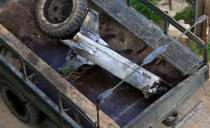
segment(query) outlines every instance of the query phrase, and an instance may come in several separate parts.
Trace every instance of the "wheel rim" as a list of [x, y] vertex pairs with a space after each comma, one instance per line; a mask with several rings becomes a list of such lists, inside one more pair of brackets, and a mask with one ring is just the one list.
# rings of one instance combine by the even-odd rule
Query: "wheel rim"
[[47, 20], [52, 23], [56, 24], [61, 23], [67, 19], [70, 15], [72, 13], [73, 5], [73, 1], [71, 0], [47, 0], [46, 4], [45, 2], [44, 10], [44, 14]]
[[26, 108], [25, 104], [21, 101], [20, 100], [16, 94], [11, 90], [9, 88], [5, 87], [2, 92], [2, 95], [3, 93], [5, 99], [7, 103], [15, 113], [21, 120], [26, 121], [27, 119], [27, 115]]

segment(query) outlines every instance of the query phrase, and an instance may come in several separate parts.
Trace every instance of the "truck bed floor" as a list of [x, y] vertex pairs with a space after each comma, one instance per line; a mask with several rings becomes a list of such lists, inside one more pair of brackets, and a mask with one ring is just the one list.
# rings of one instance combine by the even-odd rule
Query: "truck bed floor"
[[[58, 68], [62, 66], [63, 63], [68, 50], [68, 48], [60, 43], [58, 39], [54, 39], [49, 37], [39, 30], [38, 26], [36, 24], [34, 14], [35, 0], [30, 1], [28, 0], [20, 0], [16, 3], [11, 5], [0, 14], [0, 24], [4, 25], [5, 27], [30, 48], [34, 52], [55, 70], [58, 72]], [[102, 106], [102, 111], [105, 113], [121, 126], [123, 126], [140, 113], [147, 107], [152, 103], [147, 101], [146, 101], [140, 91], [135, 89], [128, 84], [124, 83], [124, 85], [117, 90], [112, 96], [108, 98]], [[100, 18], [105, 19], [100, 22], [101, 25], [100, 30], [101, 37], [107, 41], [112, 49], [118, 52], [122, 55], [130, 59], [137, 64], [141, 64], [142, 60], [151, 50], [151, 49], [127, 32], [125, 32], [125, 41], [122, 41], [119, 35], [121, 35], [120, 31], [124, 31], [123, 29], [119, 29], [120, 25], [105, 15], [103, 13]], [[73, 82], [74, 81], [69, 80], [70, 83], [75, 87], [91, 101], [94, 103], [96, 102], [96, 97], [102, 92], [114, 86], [120, 80], [111, 74], [98, 67], [95, 67], [85, 73], [81, 78]], [[183, 79], [180, 74], [180, 72], [173, 68], [173, 66], [162, 59], [157, 59], [154, 63], [146, 67], [150, 71], [162, 77], [168, 81], [174, 82], [178, 82]], [[43, 90], [50, 95], [53, 95], [48, 91], [44, 89]], [[110, 28], [107, 32], [107, 26], [110, 26], [111, 30]], [[108, 21], [110, 21], [112, 25], [108, 25]], [[109, 1], [106, 2], [110, 3]], [[158, 98], [159, 96], [155, 97]]]

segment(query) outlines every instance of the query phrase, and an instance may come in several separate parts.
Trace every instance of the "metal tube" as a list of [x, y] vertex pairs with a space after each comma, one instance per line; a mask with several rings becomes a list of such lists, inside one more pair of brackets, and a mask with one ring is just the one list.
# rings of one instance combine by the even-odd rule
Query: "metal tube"
[[62, 101], [60, 92], [61, 91], [57, 90], [57, 95], [58, 101], [59, 111], [61, 115], [64, 111], [63, 110], [63, 108]]
[[[110, 72], [116, 76], [121, 79], [124, 79], [135, 70], [139, 67], [138, 65], [132, 62], [126, 58], [120, 55], [109, 48], [101, 45], [97, 43], [85, 36], [83, 36], [83, 34], [79, 32], [77, 35], [81, 41], [84, 45], [88, 46], [88, 45], [93, 47], [98, 50], [94, 52], [97, 52], [93, 55], [87, 54], [83, 52], [80, 53], [80, 55], [86, 58], [96, 64], [100, 66], [106, 70]], [[161, 78], [151, 73], [144, 69], [145, 68], [140, 67], [130, 78], [125, 80], [126, 82], [131, 84], [132, 85], [136, 88], [148, 93], [156, 93], [156, 89], [154, 90], [151, 89], [151, 88], [154, 84], [155, 83], [159, 83], [159, 82]]]
[[[67, 45], [71, 47], [69, 48], [75, 48], [78, 54], [83, 57], [88, 59], [90, 61], [108, 71], [114, 75], [121, 79], [124, 79], [136, 69], [140, 66], [134, 63], [122, 56], [115, 52], [109, 48], [97, 43], [79, 32], [77, 35], [79, 38], [78, 43], [74, 43], [73, 41], [62, 41]], [[130, 78], [126, 80], [126, 82], [146, 93], [156, 93], [157, 89], [158, 88], [152, 88], [155, 83], [160, 83], [158, 82], [162, 79], [157, 76], [153, 74], [141, 67], [140, 68], [140, 69], [135, 72]], [[81, 49], [79, 49], [80, 45], [82, 45]], [[76, 47], [74, 46], [77, 45]]]
[[164, 21], [164, 32], [167, 36], [168, 35], [168, 31], [169, 23], [166, 21]]
[[[195, 20], [197, 20], [198, 16], [198, 0], [196, 0], [195, 7], [195, 11], [196, 9], [195, 14]], [[194, 30], [194, 34], [196, 34], [197, 28], [195, 26]]]
[[24, 61], [21, 57], [21, 63], [23, 75], [25, 80], [27, 80], [27, 75]]
[[131, 6], [131, 0], [127, 0], [127, 4], [130, 8]]
[[74, 114], [76, 122], [81, 126], [81, 124], [79, 114], [77, 111], [74, 111]]
[[207, 64], [208, 64], [208, 44], [209, 38], [208, 40], [209, 32], [209, 20], [207, 19], [206, 33], [205, 45], [204, 52], [204, 63]]
[[185, 115], [183, 119], [180, 120], [182, 121], [178, 121], [180, 122], [175, 126], [172, 128], [179, 128], [188, 120], [201, 108], [204, 104], [205, 103], [201, 102], [195, 106], [186, 116]]

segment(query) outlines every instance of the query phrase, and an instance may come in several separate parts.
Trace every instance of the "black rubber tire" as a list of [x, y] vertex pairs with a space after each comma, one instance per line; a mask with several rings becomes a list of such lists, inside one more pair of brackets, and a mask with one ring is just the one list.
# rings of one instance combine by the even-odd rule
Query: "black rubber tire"
[[178, 114], [176, 113], [173, 115], [169, 117], [174, 117], [171, 119], [168, 117], [167, 119], [162, 122], [165, 126], [170, 127], [171, 127], [175, 126], [178, 120]]
[[14, 88], [13, 88], [9, 82], [2, 82], [1, 80], [0, 85], [1, 85], [0, 87], [2, 96], [6, 104], [11, 111], [18, 119], [27, 124], [34, 124], [38, 122], [40, 120], [41, 116], [41, 112], [33, 105], [31, 103], [21, 92]]
[[[46, 9], [49, 5], [52, 0], [37, 0], [37, 5], [35, 11], [36, 16], [38, 25], [39, 25], [40, 29], [50, 36], [52, 37], [61, 38], [65, 38], [71, 36], [72, 36], [77, 33], [84, 20], [86, 16], [87, 12], [87, 0], [69, 0], [69, 2], [72, 2], [72, 8], [68, 15], [67, 16], [64, 21], [61, 21], [57, 23], [52, 22], [51, 20], [52, 19], [48, 17], [48, 14]], [[49, 15], [52, 16], [52, 15], [53, 14]], [[60, 16], [59, 14], [58, 16]]]
[[45, 118], [43, 122], [42, 120], [41, 127], [42, 128], [59, 128], [54, 122], [47, 118], [46, 119]]

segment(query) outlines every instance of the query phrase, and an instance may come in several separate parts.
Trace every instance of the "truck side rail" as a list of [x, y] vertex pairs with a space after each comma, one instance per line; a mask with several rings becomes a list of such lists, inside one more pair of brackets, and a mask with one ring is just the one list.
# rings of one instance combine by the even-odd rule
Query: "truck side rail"
[[[147, 0], [138, 0], [143, 3], [148, 7], [153, 10], [159, 15], [165, 19], [163, 20], [165, 20], [169, 23], [171, 24], [182, 32], [185, 32], [186, 30], [186, 28], [185, 28], [181, 25], [174, 19], [164, 12], [159, 9], [159, 8], [149, 1]], [[203, 47], [205, 46], [205, 42], [191, 32], [190, 31], [186, 33], [187, 36], [196, 43], [200, 46]], [[130, 1], [131, 3], [131, 0], [127, 0]]]
[[[182, 32], [185, 32], [186, 30], [186, 28], [185, 28], [181, 25], [174, 19], [164, 12], [159, 9], [159, 8], [149, 1], [147, 0], [138, 0], [143, 3], [148, 7], [153, 10], [164, 19], [167, 23], [171, 24], [176, 28]], [[206, 43], [194, 34], [193, 33], [189, 31], [189, 32], [186, 33], [186, 37], [187, 36], [198, 45], [204, 49], [204, 53], [203, 57], [204, 59], [204, 63], [207, 64], [208, 62], [208, 44]], [[127, 0], [128, 4], [128, 6], [131, 6], [131, 0]], [[168, 28], [168, 26], [167, 28], [168, 24], [164, 29], [165, 29], [166, 32]]]
[[193, 74], [180, 83], [175, 87], [168, 92], [153, 103], [141, 113], [138, 115], [131, 121], [124, 127], [126, 128], [148, 128], [155, 127], [169, 116], [173, 115], [185, 102], [188, 98], [196, 92], [203, 84], [206, 80], [207, 74], [209, 69], [208, 65], [206, 65], [204, 66], [198, 70]]
[[[33, 104], [34, 105], [51, 119], [59, 126], [61, 126], [61, 121], [62, 123], [62, 127], [65, 128], [72, 127], [76, 128], [80, 128], [80, 126], [70, 117], [65, 113], [61, 113], [60, 114], [58, 105], [57, 105], [45, 94], [28, 79], [26, 79], [24, 78], [24, 74], [22, 73], [13, 65], [1, 55], [0, 56], [0, 74], [10, 80], [11, 84], [13, 84], [14, 88], [16, 88], [24, 94]], [[6, 80], [2, 80], [1, 79], [0, 84], [4, 84], [4, 81]]]
[[[97, 119], [96, 112], [96, 106], [90, 101], [73, 86], [67, 81], [63, 78], [53, 69], [34, 53], [11, 33], [5, 28], [1, 25], [0, 26], [0, 43], [1, 43], [8, 48], [16, 55], [20, 57], [22, 61], [22, 69], [26, 69], [25, 66], [34, 72], [36, 76], [37, 76], [43, 80], [52, 88], [57, 92], [58, 104], [58, 109], [61, 116], [65, 111], [63, 108], [63, 102], [61, 101], [66, 101], [73, 109], [79, 116], [84, 118], [94, 127], [95, 127], [95, 123]], [[101, 126], [106, 127], [114, 127], [118, 128], [120, 126], [114, 122], [111, 118], [101, 111], [100, 112], [101, 118], [100, 122]], [[24, 81], [28, 80], [27, 77], [26, 71], [23, 71], [24, 79], [21, 80]]]
[[[173, 65], [173, 66], [183, 74], [183, 76], [188, 76], [192, 74], [201, 67], [204, 63], [203, 59], [196, 55], [190, 50], [178, 41], [176, 40], [165, 32], [157, 25], [143, 15], [133, 8], [128, 5], [131, 3], [125, 4], [127, 3], [123, 0], [91, 0], [91, 2], [119, 23], [130, 32], [138, 39], [142, 41], [144, 43], [149, 47], [153, 49], [155, 49], [160, 46], [165, 45], [169, 45], [173, 40], [173, 45], [170, 45], [167, 49], [162, 55], [166, 61]], [[174, 21], [173, 24], [177, 24], [178, 26], [178, 23], [173, 20], [170, 16], [167, 16], [168, 20], [172, 20], [168, 22], [170, 22]], [[206, 53], [204, 59], [206, 64], [207, 57]], [[168, 15], [163, 12], [159, 10], [161, 14], [166, 14], [163, 16]], [[199, 39], [198, 37], [191, 35], [192, 36], [196, 38], [194, 39]], [[202, 44], [200, 39], [199, 41], [201, 45]], [[205, 50], [207, 45], [208, 44], [205, 44]], [[144, 0], [147, 2], [149, 1]], [[184, 28], [183, 31], [185, 30]]]
[[[171, 24], [176, 28], [182, 32], [185, 32], [186, 30], [186, 28], [185, 28], [181, 25], [174, 19], [164, 12], [162, 11], [156, 6], [151, 2], [147, 0], [138, 0], [154, 11], [159, 15], [165, 20], [165, 24], [168, 24], [164, 26], [164, 30], [166, 34], [167, 33], [169, 24]], [[208, 47], [207, 43], [206, 43], [194, 34], [192, 32], [188, 31], [186, 34], [186, 36], [190, 38], [193, 41], [199, 46], [203, 48], [204, 49], [204, 53], [203, 57], [204, 59], [204, 63], [207, 64], [208, 62]], [[132, 6], [131, 3], [132, 0], [127, 0], [127, 5], [131, 7]]]

